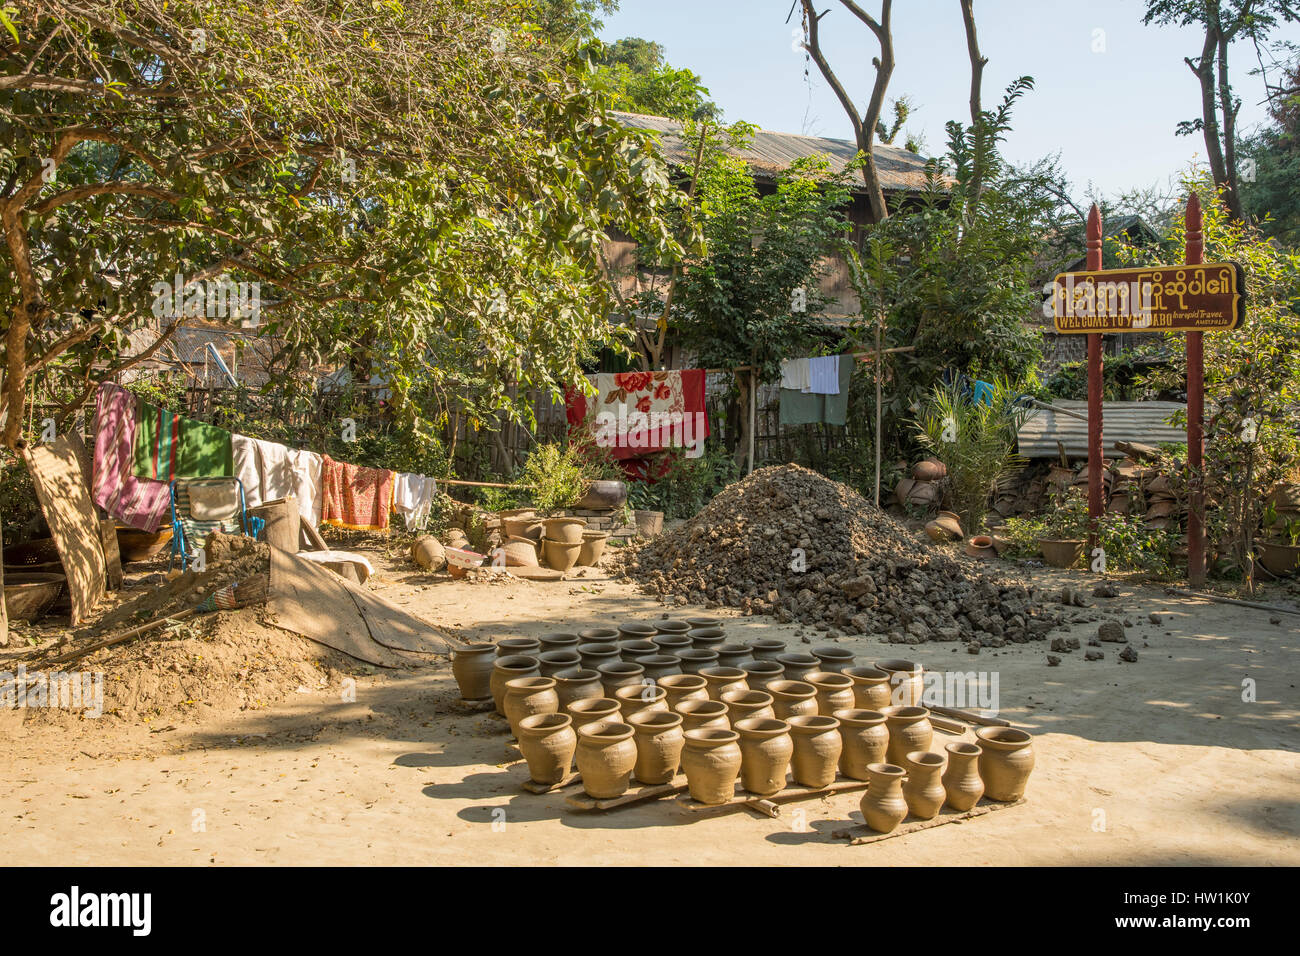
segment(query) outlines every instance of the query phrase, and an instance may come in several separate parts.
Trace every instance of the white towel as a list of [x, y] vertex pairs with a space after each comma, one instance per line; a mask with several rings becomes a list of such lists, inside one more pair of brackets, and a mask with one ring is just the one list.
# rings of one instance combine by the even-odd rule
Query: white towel
[[433, 499], [437, 492], [436, 482], [433, 478], [411, 473], [397, 473], [395, 477], [393, 506], [395, 511], [403, 516], [409, 529], [421, 526], [427, 519], [430, 513]]
[[236, 434], [231, 437], [235, 474], [243, 484], [247, 506], [252, 507], [291, 495], [296, 497], [300, 514], [316, 525], [320, 524], [321, 504], [321, 457], [314, 452], [291, 449], [284, 445]]
[[841, 355], [809, 358], [809, 385], [808, 392], [815, 394], [838, 395], [840, 391], [839, 382], [839, 371]]
[[797, 359], [783, 359], [781, 363], [781, 382], [780, 387], [805, 392], [809, 391], [809, 359], [805, 358]]
[[297, 498], [300, 514], [312, 523], [313, 527], [317, 527], [321, 524], [322, 504], [322, 459], [319, 454], [306, 450], [287, 449], [293, 481], [293, 492]]

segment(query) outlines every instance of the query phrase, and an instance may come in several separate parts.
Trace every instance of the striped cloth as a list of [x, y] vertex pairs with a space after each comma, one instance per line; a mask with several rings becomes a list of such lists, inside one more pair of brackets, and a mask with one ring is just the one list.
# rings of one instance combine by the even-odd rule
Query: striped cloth
[[226, 477], [234, 474], [231, 433], [218, 427], [188, 419], [140, 399], [137, 414], [137, 425], [133, 450], [133, 475], [166, 482], [179, 477]]

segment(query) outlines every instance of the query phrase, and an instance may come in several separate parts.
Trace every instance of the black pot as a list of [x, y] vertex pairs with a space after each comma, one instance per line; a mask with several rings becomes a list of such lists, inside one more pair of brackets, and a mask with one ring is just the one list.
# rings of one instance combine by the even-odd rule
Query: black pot
[[574, 507], [585, 510], [619, 509], [627, 501], [628, 487], [626, 482], [619, 480], [596, 480], [591, 483], [585, 495]]

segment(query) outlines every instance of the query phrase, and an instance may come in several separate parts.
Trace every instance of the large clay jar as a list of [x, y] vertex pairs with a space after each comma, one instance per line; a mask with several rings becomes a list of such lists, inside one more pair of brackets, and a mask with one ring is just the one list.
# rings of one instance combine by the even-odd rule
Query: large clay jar
[[560, 650], [544, 651], [538, 656], [540, 671], [543, 676], [553, 677], [563, 671], [581, 667], [581, 658], [575, 650]]
[[664, 654], [656, 654], [643, 657], [637, 659], [636, 663], [643, 667], [645, 679], [656, 681], [668, 676], [678, 675], [682, 672], [680, 659], [676, 656]]
[[874, 763], [882, 763], [886, 761], [889, 738], [885, 715], [875, 711], [860, 709], [840, 709], [831, 715], [840, 721], [840, 733], [843, 746], [839, 764], [840, 771], [845, 777], [858, 780], [869, 780], [868, 767]]
[[678, 704], [688, 700], [708, 700], [707, 683], [702, 677], [692, 674], [677, 674], [659, 679], [657, 683], [667, 694], [667, 701], [670, 709], [675, 709]]
[[507, 638], [497, 642], [497, 657], [516, 655], [537, 656], [540, 652], [540, 640], [532, 638]]
[[912, 815], [923, 820], [933, 819], [938, 813], [943, 804], [946, 795], [941, 776], [946, 766], [944, 754], [927, 751], [915, 751], [907, 755], [905, 767], [909, 773], [903, 785], [903, 795], [908, 808]]
[[579, 646], [579, 653], [584, 667], [590, 669], [598, 669], [601, 665], [620, 661], [619, 650], [614, 644], [586, 643]]
[[627, 722], [633, 727], [637, 756], [634, 769], [634, 776], [639, 783], [650, 785], [670, 783], [677, 774], [685, 741], [681, 716], [665, 710], [643, 710], [630, 716]]
[[816, 658], [808, 654], [798, 653], [785, 653], [778, 656], [778, 661], [783, 665], [785, 677], [791, 680], [803, 681], [807, 674], [820, 670], [820, 664]]
[[619, 624], [617, 630], [621, 641], [629, 641], [638, 640], [647, 641], [657, 633], [657, 629], [652, 624], [642, 621], [628, 621]]
[[619, 722], [620, 712], [619, 702], [613, 699], [598, 697], [575, 700], [568, 705], [568, 711], [573, 720], [574, 730], [579, 730], [587, 724], [601, 722]]
[[745, 790], [759, 796], [770, 796], [782, 790], [785, 786], [794, 745], [789, 732], [789, 726], [785, 721], [772, 718], [749, 718], [737, 722], [734, 728], [740, 736], [739, 743], [742, 755], [741, 784]]
[[569, 632], [550, 632], [542, 635], [538, 638], [543, 652], [563, 650], [577, 650], [580, 640], [578, 634]]
[[831, 645], [813, 648], [811, 653], [820, 663], [820, 671], [839, 673], [854, 665], [854, 655], [847, 648]]
[[652, 683], [646, 683], [618, 687], [613, 696], [619, 702], [622, 722], [631, 723], [631, 716], [644, 711], [656, 711], [665, 712], [669, 711], [666, 692]]
[[721, 700], [724, 693], [734, 690], [749, 690], [744, 671], [733, 667], [717, 666], [703, 669], [699, 674], [706, 680], [710, 699], [715, 700]]
[[673, 655], [678, 657], [683, 673], [698, 675], [703, 669], [718, 666], [718, 657], [717, 652], [711, 649], [687, 648], [676, 650]]
[[560, 704], [560, 712], [567, 712], [569, 705], [574, 701], [586, 698], [598, 698], [602, 696], [603, 690], [599, 673], [594, 670], [583, 668], [572, 668], [552, 675], [556, 681], [556, 689]]
[[683, 726], [685, 730], [700, 729], [730, 729], [730, 724], [727, 714], [727, 705], [721, 701], [692, 699], [682, 701], [673, 709], [683, 717]]
[[595, 669], [600, 673], [605, 697], [614, 697], [616, 690], [622, 687], [631, 686], [641, 686], [644, 675], [644, 669], [641, 665], [616, 661], [601, 664]]
[[692, 628], [686, 635], [691, 639], [692, 645], [696, 648], [716, 650], [725, 643], [726, 636], [724, 630], [719, 627]]
[[725, 643], [712, 648], [718, 652], [718, 666], [735, 668], [739, 669], [752, 660], [749, 646], [745, 644], [733, 643]]
[[578, 632], [581, 644], [599, 643], [608, 644], [615, 643], [618, 639], [619, 635], [619, 631], [609, 628], [588, 628]]
[[557, 713], [559, 709], [559, 701], [556, 692], [556, 681], [551, 677], [535, 676], [512, 679], [507, 682], [503, 702], [503, 709], [513, 733], [518, 736], [517, 725], [522, 718], [536, 714]]
[[900, 766], [905, 766], [907, 753], [928, 750], [933, 740], [933, 728], [929, 720], [929, 712], [926, 708], [911, 706], [890, 706], [881, 711], [886, 717], [890, 738], [887, 753], [888, 762]]
[[453, 674], [456, 680], [463, 700], [471, 701], [484, 700], [492, 695], [491, 682], [495, 653], [494, 645], [471, 645], [455, 650], [452, 662]]
[[822, 671], [814, 671], [805, 676], [804, 681], [815, 688], [818, 713], [825, 716], [832, 716], [836, 710], [852, 708], [854, 703], [853, 682], [848, 676], [839, 673]]
[[756, 690], [734, 690], [725, 692], [722, 696], [722, 700], [728, 706], [728, 718], [733, 729], [739, 721], [750, 718], [775, 718], [772, 695]]
[[639, 658], [659, 654], [660, 648], [648, 640], [642, 639], [620, 641], [618, 645], [621, 660], [628, 662], [637, 662]]
[[571, 769], [577, 744], [577, 737], [568, 714], [552, 713], [540, 713], [522, 718], [515, 729], [520, 749], [527, 762], [531, 779], [538, 784], [556, 784], [568, 775]]
[[992, 800], [1011, 802], [1018, 800], [1023, 796], [1029, 775], [1034, 766], [1035, 759], [1029, 734], [1019, 729], [998, 727], [980, 727], [976, 731], [982, 751], [978, 758], [979, 773], [985, 785], [985, 795]]
[[792, 774], [796, 783], [809, 788], [819, 789], [827, 786], [835, 780], [842, 745], [839, 732], [839, 721], [833, 717], [818, 715], [802, 715], [793, 717], [788, 720], [794, 746], [792, 760]]
[[984, 793], [985, 785], [979, 774], [978, 759], [982, 751], [980, 746], [965, 742], [953, 742], [945, 746], [948, 756], [948, 765], [942, 776], [947, 805], [956, 811], [967, 811], [974, 807]]
[[701, 804], [718, 805], [728, 801], [735, 795], [735, 785], [743, 762], [738, 733], [729, 729], [710, 728], [685, 731], [685, 747], [682, 754], [681, 764], [687, 778], [690, 796]]
[[902, 785], [906, 772], [902, 767], [887, 763], [878, 763], [868, 766], [868, 788], [858, 805], [869, 828], [881, 833], [889, 833], [907, 816], [908, 808], [902, 792]]
[[660, 633], [649, 639], [659, 648], [658, 653], [680, 656], [681, 652], [692, 649], [693, 644], [690, 638], [684, 633]]
[[618, 797], [627, 791], [637, 758], [637, 748], [633, 738], [634, 728], [621, 722], [605, 720], [586, 724], [577, 728], [578, 742], [576, 753], [576, 761], [585, 792], [594, 799], [610, 799]]
[[862, 666], [845, 669], [844, 673], [853, 681], [854, 701], [853, 708], [878, 711], [892, 704], [889, 674], [875, 667]]
[[496, 713], [504, 716], [503, 703], [507, 682], [513, 679], [524, 677], [541, 677], [539, 660], [535, 657], [527, 655], [513, 655], [495, 659], [490, 680], [490, 692], [493, 699]]
[[750, 660], [743, 667], [748, 685], [753, 689], [765, 689], [767, 684], [772, 681], [783, 679], [784, 675], [784, 669], [778, 662], [771, 660]]
[[765, 691], [773, 696], [775, 717], [786, 720], [796, 716], [817, 714], [816, 690], [812, 685], [805, 682], [787, 679], [768, 681]]
[[583, 534], [587, 527], [586, 522], [583, 518], [571, 517], [555, 517], [543, 520], [545, 536], [543, 540], [550, 539], [558, 543], [581, 545]]
[[897, 706], [916, 706], [920, 704], [923, 692], [923, 668], [915, 662], [903, 659], [887, 659], [875, 662], [875, 667], [887, 673], [890, 678], [889, 684], [891, 691], [891, 704]]
[[780, 655], [786, 653], [786, 646], [783, 642], [773, 639], [757, 639], [750, 644], [751, 655], [755, 661], [777, 661]]

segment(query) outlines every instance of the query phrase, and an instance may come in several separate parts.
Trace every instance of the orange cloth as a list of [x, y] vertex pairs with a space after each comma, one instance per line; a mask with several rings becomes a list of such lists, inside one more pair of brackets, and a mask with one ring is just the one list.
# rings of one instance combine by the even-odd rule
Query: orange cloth
[[322, 455], [322, 508], [321, 519], [325, 524], [357, 530], [385, 531], [389, 528], [395, 483], [395, 472], [371, 468], [335, 461], [327, 455]]

